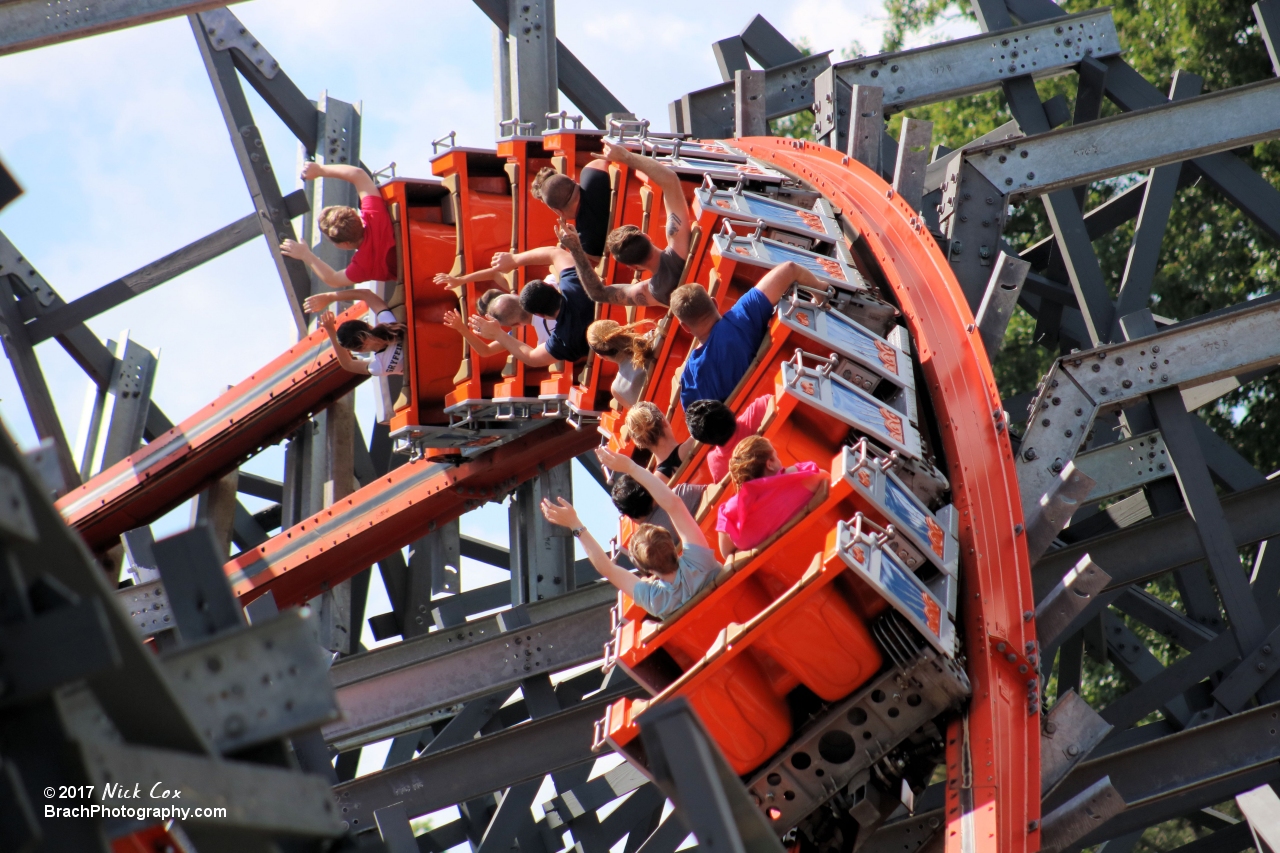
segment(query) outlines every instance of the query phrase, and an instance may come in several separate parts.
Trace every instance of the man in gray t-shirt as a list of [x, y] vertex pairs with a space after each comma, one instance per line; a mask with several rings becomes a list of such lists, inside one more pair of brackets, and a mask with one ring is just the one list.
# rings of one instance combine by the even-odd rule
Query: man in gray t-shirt
[[[658, 506], [649, 492], [634, 479], [624, 474], [619, 474], [615, 479], [610, 488], [611, 499], [619, 512], [637, 523], [648, 523], [664, 528], [675, 537], [676, 534], [674, 524], [668, 512]], [[695, 515], [707, 486], [706, 484], [677, 484], [671, 489], [682, 501], [690, 513]]]
[[605, 242], [605, 249], [620, 263], [648, 274], [643, 280], [632, 284], [604, 285], [598, 276], [573, 227], [567, 225], [557, 231], [561, 243], [572, 255], [583, 287], [594, 302], [627, 305], [664, 306], [669, 304], [672, 293], [680, 283], [691, 242], [691, 214], [679, 176], [667, 165], [652, 158], [629, 151], [622, 146], [605, 143], [602, 157], [642, 173], [661, 191], [666, 214], [666, 248], [662, 251], [636, 225], [624, 225], [612, 230]]

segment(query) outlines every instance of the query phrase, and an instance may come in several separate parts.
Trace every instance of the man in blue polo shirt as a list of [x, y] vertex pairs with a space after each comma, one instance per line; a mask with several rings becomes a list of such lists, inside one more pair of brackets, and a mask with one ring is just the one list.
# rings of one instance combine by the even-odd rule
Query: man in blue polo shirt
[[725, 402], [748, 369], [766, 333], [776, 305], [793, 283], [820, 290], [826, 287], [809, 271], [795, 262], [785, 262], [770, 270], [722, 316], [704, 287], [697, 284], [688, 284], [676, 289], [671, 298], [671, 309], [682, 328], [693, 336], [695, 346], [686, 360], [681, 379], [680, 399], [686, 410], [694, 401], [707, 399]]

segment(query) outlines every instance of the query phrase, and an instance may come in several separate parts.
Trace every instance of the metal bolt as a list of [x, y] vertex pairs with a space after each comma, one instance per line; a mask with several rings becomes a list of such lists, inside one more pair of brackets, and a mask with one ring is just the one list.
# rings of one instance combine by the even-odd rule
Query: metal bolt
[[1270, 655], [1272, 652], [1272, 647], [1268, 644], [1261, 647], [1261, 653], [1265, 655]]
[[1010, 43], [1008, 38], [1004, 38], [1001, 42], [1002, 46], [1006, 46], [1007, 47]]
[[872, 69], [870, 73], [870, 76], [874, 78], [879, 76], [879, 69]]
[[896, 73], [899, 69], [899, 65], [895, 64], [891, 66], [891, 72]]
[[1160, 351], [1160, 346], [1155, 344], [1152, 348], [1152, 352], [1155, 353], [1159, 353]]
[[1054, 734], [1057, 729], [1056, 723], [1052, 721], [1046, 721], [1044, 728], [1045, 732], [1049, 734]]
[[1039, 822], [1035, 820], [1029, 822], [1028, 827], [1028, 831], [1032, 832], [1036, 831], [1039, 827]]
[[1108, 393], [1108, 389], [1105, 385], [1100, 388], [1100, 393], [1104, 395]]
[[1061, 459], [1055, 459], [1054, 463], [1051, 466], [1051, 471], [1056, 474], [1061, 472], [1063, 468], [1063, 463]]
[[1014, 531], [1015, 535], [1021, 535], [1025, 529], [1023, 524], [1019, 523], [1014, 525]]
[[1008, 185], [1012, 185], [1013, 181], [1013, 179], [1011, 178], [1007, 178], [1005, 179], [1005, 183], [1008, 187]]
[[1016, 654], [1012, 653], [1008, 653], [1005, 659], [1011, 663], [1016, 662], [1017, 658]]
[[1133, 384], [1131, 380], [1125, 378], [1122, 382], [1122, 387], [1127, 389], [1132, 387]]
[[1007, 157], [1005, 155], [1001, 155], [997, 158], [1000, 163], [1004, 163], [1007, 161]]
[[1002, 642], [997, 644], [996, 648], [998, 652], [1004, 652], [1006, 648], [1006, 644]]
[[[1029, 610], [1028, 611], [1024, 611], [1023, 616], [1024, 622], [1030, 622], [1034, 616], [1034, 612]], [[1018, 525], [1019, 527], [1022, 525]]]
[[1167, 374], [1162, 374], [1161, 377], [1161, 382], [1167, 382], [1168, 378]]
[[1025, 149], [1020, 152], [1020, 157], [1024, 159], [1028, 157], [1029, 156], [1029, 152]]
[[1053, 397], [1051, 401], [1054, 406], [1060, 405], [1061, 401], [1061, 397]]
[[1064, 436], [1070, 439], [1073, 435], [1073, 430], [1069, 429], [1068, 429], [1064, 431]]
[[1158, 470], [1165, 470], [1166, 468], [1166, 463], [1162, 462], [1158, 465]]
[[1023, 458], [1027, 461], [1032, 461], [1036, 459], [1038, 454], [1036, 452], [1034, 448], [1028, 447], [1023, 453]]
[[1074, 411], [1075, 416], [1081, 416], [1083, 412], [1082, 408], [1077, 407]]
[[1072, 744], [1068, 746], [1066, 751], [1068, 755], [1073, 757], [1079, 755], [1080, 750], [1077, 744]]
[[1033, 172], [1028, 172], [1027, 175], [1027, 179], [1032, 181], [1035, 177], [1035, 173]]
[[1099, 364], [1096, 363], [1091, 366], [1092, 371], [1096, 373], [1100, 372], [1101, 368]]
[[1046, 427], [1050, 426], [1050, 420], [1046, 418], [1042, 420], [1042, 426]]
[[1267, 667], [1265, 663], [1266, 662], [1258, 661], [1256, 665], [1257, 671], [1262, 672], [1266, 671]]

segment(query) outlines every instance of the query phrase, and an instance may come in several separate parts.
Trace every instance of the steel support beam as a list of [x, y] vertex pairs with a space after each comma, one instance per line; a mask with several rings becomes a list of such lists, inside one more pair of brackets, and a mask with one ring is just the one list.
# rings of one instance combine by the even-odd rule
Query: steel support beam
[[1041, 195], [1101, 179], [1219, 153], [1280, 136], [1280, 80], [1268, 80], [1148, 108], [1002, 143], [967, 150], [965, 155], [985, 177], [1005, 193], [1022, 197]]
[[279, 249], [282, 241], [296, 237], [261, 135], [255, 124], [237, 75], [230, 45], [219, 46], [215, 41], [215, 26], [196, 15], [190, 15], [189, 20], [249, 192], [259, 217], [259, 223], [285, 289], [285, 293], [300, 337], [305, 336], [308, 325], [301, 305], [310, 292], [310, 273], [301, 261], [285, 257]]
[[412, 818], [595, 759], [591, 746], [595, 722], [602, 716], [607, 706], [621, 696], [639, 696], [644, 690], [630, 683], [622, 687], [607, 689], [585, 701], [543, 719], [529, 721], [465, 743], [337, 786], [334, 790], [341, 817], [358, 830], [372, 826], [372, 811], [401, 801]]
[[872, 85], [885, 87], [884, 106], [886, 112], [895, 112], [999, 88], [1009, 79], [1025, 75], [1037, 80], [1070, 72], [1085, 58], [1118, 55], [1120, 46], [1109, 9], [1098, 9], [1044, 23], [994, 28], [991, 32], [901, 52], [865, 57], [834, 65], [837, 77], [848, 85]]
[[91, 4], [72, 7], [40, 0], [9, 0], [0, 5], [0, 56], [197, 12], [241, 1], [237, 0], [100, 0]]
[[532, 672], [554, 672], [597, 659], [610, 632], [608, 610], [615, 597], [611, 586], [600, 584], [528, 607], [531, 624], [527, 629], [503, 632], [500, 615], [470, 622], [463, 628], [438, 631], [354, 658], [337, 662], [330, 672], [345, 718], [325, 729], [326, 739], [343, 749], [423, 727], [436, 712], [497, 691], [513, 691]]
[[[38, 317], [26, 326], [33, 343], [38, 343], [61, 334], [82, 322], [118, 306], [135, 297], [175, 278], [261, 235], [258, 214], [251, 214], [89, 293]], [[288, 218], [300, 216], [308, 210], [305, 191], [296, 190], [283, 198]]]
[[[1113, 576], [1109, 589], [1115, 589], [1153, 578], [1166, 571], [1203, 560], [1204, 552], [1197, 535], [1195, 522], [1185, 510], [1180, 510], [1131, 528], [1104, 535], [1054, 551], [1043, 558], [1033, 569], [1032, 576], [1037, 599], [1043, 597], [1086, 552], [1100, 565], [1105, 565]], [[1253, 489], [1225, 496], [1221, 501], [1223, 512], [1236, 546], [1243, 546], [1280, 535], [1280, 478]]]

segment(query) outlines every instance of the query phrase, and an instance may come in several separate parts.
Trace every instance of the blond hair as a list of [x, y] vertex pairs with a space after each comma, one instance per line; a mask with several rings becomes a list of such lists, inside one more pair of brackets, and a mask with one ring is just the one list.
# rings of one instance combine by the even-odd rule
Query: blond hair
[[647, 401], [640, 401], [628, 411], [626, 419], [626, 427], [634, 442], [643, 447], [655, 447], [661, 439], [666, 425], [665, 417], [661, 411], [654, 403]]
[[330, 206], [323, 209], [318, 224], [320, 231], [334, 243], [358, 243], [364, 237], [364, 226], [359, 214], [355, 209], [348, 206]]
[[763, 437], [753, 435], [740, 441], [735, 447], [729, 463], [729, 473], [734, 484], [740, 486], [744, 483], [766, 476], [769, 462], [773, 458], [774, 448], [770, 441]]
[[629, 360], [634, 369], [643, 369], [647, 362], [652, 362], [656, 357], [651, 334], [641, 334], [636, 331], [642, 325], [652, 325], [651, 321], [641, 321], [623, 326], [612, 319], [594, 321], [587, 329], [587, 340], [590, 347], [596, 354], [604, 356], [616, 356], [620, 361]]
[[642, 572], [659, 575], [666, 575], [678, 571], [679, 565], [675, 542], [670, 532], [664, 528], [651, 524], [645, 523], [638, 526], [628, 543], [628, 550], [633, 561]]
[[672, 312], [679, 322], [686, 324], [694, 323], [715, 312], [715, 304], [706, 289], [699, 284], [691, 283], [676, 288], [671, 295], [670, 306]]

